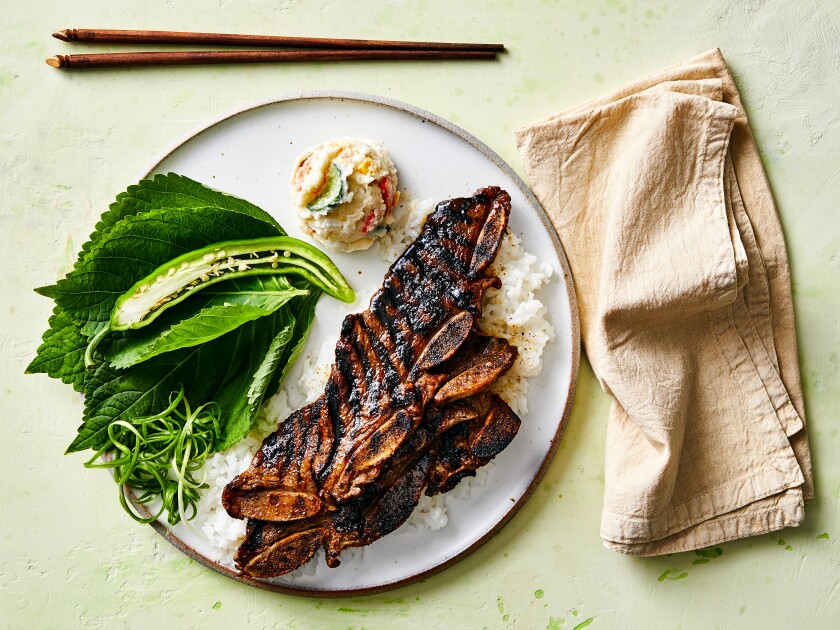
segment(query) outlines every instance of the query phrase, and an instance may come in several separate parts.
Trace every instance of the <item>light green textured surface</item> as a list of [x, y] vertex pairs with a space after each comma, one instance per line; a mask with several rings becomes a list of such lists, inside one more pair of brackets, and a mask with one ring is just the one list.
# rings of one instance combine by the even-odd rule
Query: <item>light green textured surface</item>
[[[840, 129], [837, 104], [840, 87], [840, 3], [745, 0], [629, 2], [493, 2], [198, 0], [27, 3], [3, 0], [0, 66], [0, 245], [8, 263], [0, 279], [0, 373], [2, 409], [0, 472], [0, 627], [34, 628], [202, 627], [297, 628], [577, 628], [591, 620], [590, 628], [831, 628], [840, 621], [840, 469], [837, 413], [840, 402], [840, 212]], [[584, 361], [570, 427], [547, 477], [523, 510], [496, 538], [464, 562], [425, 582], [380, 596], [339, 600], [316, 600], [277, 595], [235, 583], [191, 562], [148, 528], [135, 525], [120, 511], [111, 479], [81, 467], [82, 456], [62, 456], [81, 417], [81, 400], [66, 386], [42, 376], [23, 376], [48, 318], [49, 301], [30, 291], [63, 273], [105, 206], [161, 151], [183, 135], [232, 108], [289, 91], [319, 88], [366, 91], [410, 102], [454, 121], [481, 138], [521, 172], [511, 130], [715, 46], [722, 48], [740, 88], [779, 205], [791, 257], [803, 379], [816, 474], [817, 499], [807, 506], [804, 527], [719, 546], [723, 555], [689, 553], [654, 559], [629, 558], [603, 549], [598, 534], [603, 483], [603, 445], [608, 401]], [[404, 39], [503, 41], [511, 50], [499, 63], [428, 63], [218, 67], [63, 73], [47, 68], [44, 57], [73, 50], [48, 36], [56, 29], [85, 26], [252, 32]]]

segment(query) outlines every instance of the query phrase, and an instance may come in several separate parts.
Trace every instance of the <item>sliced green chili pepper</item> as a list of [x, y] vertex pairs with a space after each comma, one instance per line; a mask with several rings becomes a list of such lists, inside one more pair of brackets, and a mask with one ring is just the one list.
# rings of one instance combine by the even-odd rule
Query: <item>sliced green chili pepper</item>
[[93, 366], [93, 350], [102, 338], [110, 332], [141, 328], [151, 323], [164, 311], [204, 288], [220, 282], [252, 275], [271, 274], [298, 275], [337, 299], [350, 303], [355, 300], [355, 293], [329, 257], [315, 247], [293, 237], [279, 236], [256, 239], [220, 242], [182, 255], [162, 265], [137, 283], [117, 300], [107, 325], [92, 338], [85, 352], [85, 364], [89, 367]]

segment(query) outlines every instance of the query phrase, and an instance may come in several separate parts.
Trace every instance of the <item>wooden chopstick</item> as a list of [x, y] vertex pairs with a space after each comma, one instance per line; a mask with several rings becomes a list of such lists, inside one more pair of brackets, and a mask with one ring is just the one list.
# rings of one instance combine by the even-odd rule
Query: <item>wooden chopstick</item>
[[138, 52], [91, 54], [57, 55], [49, 58], [45, 61], [50, 66], [61, 69], [78, 69], [102, 67], [114, 67], [164, 65], [188, 65], [245, 63], [384, 60], [495, 60], [496, 53], [492, 51], [447, 50], [261, 50], [259, 51], [196, 51], [174, 52]]
[[490, 51], [499, 52], [504, 50], [504, 44], [393, 41], [279, 36], [236, 34], [104, 29], [66, 29], [55, 33], [52, 37], [69, 42], [152, 44], [179, 44], [303, 48], [369, 50], [430, 50], [467, 51]]

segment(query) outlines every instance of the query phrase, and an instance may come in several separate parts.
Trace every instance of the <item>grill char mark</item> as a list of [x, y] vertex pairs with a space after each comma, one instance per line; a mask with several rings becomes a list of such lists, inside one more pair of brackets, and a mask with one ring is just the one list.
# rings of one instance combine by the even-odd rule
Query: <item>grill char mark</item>
[[[363, 495], [342, 505], [325, 520], [324, 516], [316, 517], [308, 524], [300, 524], [283, 540], [281, 528], [289, 524], [266, 523], [267, 530], [273, 533], [269, 543], [252, 539], [250, 522], [246, 539], [237, 555], [237, 565], [244, 573], [257, 577], [271, 577], [280, 573], [262, 573], [265, 567], [287, 566], [288, 558], [309, 559], [309, 539], [298, 535], [299, 531], [318, 531], [327, 552], [327, 564], [332, 567], [339, 565], [339, 553], [347, 547], [367, 545], [396, 529], [408, 518], [418, 502], [424, 487], [428, 495], [449, 491], [464, 477], [474, 475], [477, 468], [487, 463], [512, 440], [519, 426], [519, 419], [496, 394], [481, 394], [440, 408], [430, 407], [427, 411], [423, 423], [395, 455], [388, 473], [367, 487]], [[461, 419], [454, 425], [440, 425], [439, 420], [450, 415], [450, 409]], [[249, 557], [259, 557], [259, 563], [247, 563]], [[278, 560], [270, 561], [271, 554], [277, 554]], [[242, 552], [243, 547], [249, 550], [247, 554]]]
[[[314, 508], [270, 512], [271, 518], [290, 531], [264, 526], [258, 531], [276, 536], [285, 531], [306, 551], [314, 544], [315, 531], [321, 532], [327, 547], [367, 544], [373, 534], [364, 534], [363, 520], [356, 523], [356, 541], [331, 544], [337, 527], [324, 525], [321, 519], [344, 513], [355, 503], [362, 502], [370, 515], [375, 499], [390, 491], [401, 497], [412, 497], [419, 474], [416, 467], [429, 445], [409, 456], [400, 454], [420, 431], [425, 409], [448, 376], [411, 369], [436, 332], [459, 313], [469, 313], [478, 321], [484, 291], [500, 282], [484, 272], [498, 249], [498, 239], [489, 238], [506, 225], [510, 197], [496, 187], [478, 191], [473, 197], [442, 202], [427, 220], [419, 237], [390, 268], [379, 291], [373, 297], [368, 311], [345, 318], [336, 350], [336, 360], [323, 396], [289, 417], [264, 443], [250, 467], [226, 486], [222, 502], [232, 515], [251, 518], [266, 513], [255, 508], [263, 498], [259, 490], [297, 498], [303, 487], [321, 502]], [[369, 522], [369, 531], [390, 531], [404, 520], [394, 508]], [[416, 470], [412, 479], [393, 479], [394, 471]], [[393, 504], [405, 506], [408, 515], [413, 507], [408, 499]], [[287, 552], [273, 539], [274, 554]], [[428, 471], [434, 463], [430, 454], [422, 469]], [[252, 566], [243, 554], [239, 567]], [[487, 228], [488, 217], [493, 217], [493, 229]], [[256, 534], [247, 541], [253, 547]]]
[[484, 393], [470, 399], [470, 403], [475, 406], [478, 413], [476, 418], [459, 423], [442, 434], [437, 446], [437, 456], [430, 469], [426, 494], [430, 496], [450, 491], [463, 477], [475, 475], [476, 470], [487, 463], [507, 446], [515, 436], [521, 423], [518, 417], [502, 399], [495, 394]]

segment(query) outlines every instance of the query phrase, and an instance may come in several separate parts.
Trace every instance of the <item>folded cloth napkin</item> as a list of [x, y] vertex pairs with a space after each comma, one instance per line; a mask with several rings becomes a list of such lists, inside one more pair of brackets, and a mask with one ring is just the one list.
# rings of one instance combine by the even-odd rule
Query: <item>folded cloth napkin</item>
[[654, 555], [692, 549], [800, 524], [804, 517], [803, 500], [813, 496], [811, 463], [804, 417], [786, 248], [775, 206], [738, 92], [720, 51], [714, 50], [551, 118], [517, 130], [516, 139], [531, 186], [551, 218], [567, 254], [577, 294], [584, 348], [603, 389], [613, 397], [606, 438], [605, 489], [601, 534], [607, 547], [629, 554]]

